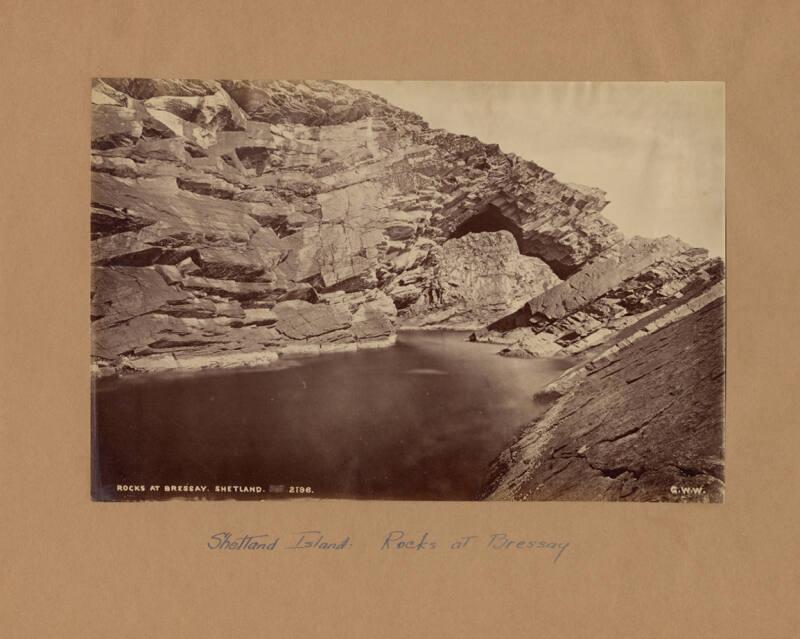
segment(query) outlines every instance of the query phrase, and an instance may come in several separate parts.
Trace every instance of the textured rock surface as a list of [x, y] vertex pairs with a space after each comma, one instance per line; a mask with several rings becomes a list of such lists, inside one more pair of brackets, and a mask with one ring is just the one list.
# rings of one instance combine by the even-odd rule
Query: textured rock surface
[[[547, 170], [469, 137], [431, 129], [417, 115], [398, 109], [379, 97], [335, 82], [266, 82], [106, 78], [92, 83], [92, 260], [95, 271], [93, 310], [96, 370], [135, 368], [135, 359], [166, 353], [197, 357], [236, 351], [314, 349], [322, 343], [355, 346], [391, 341], [397, 323], [479, 327], [509, 313], [622, 239], [616, 228], [599, 214], [607, 202], [602, 191], [561, 183]], [[266, 310], [275, 314], [275, 322], [252, 320]], [[136, 302], [124, 299], [136, 285]]]
[[415, 304], [405, 310], [408, 325], [439, 326], [464, 329], [479, 328], [503, 316], [523, 303], [530, 294], [543, 291], [562, 282], [543, 261], [538, 258], [520, 255], [515, 237], [508, 231], [473, 233], [446, 241], [439, 251], [431, 254], [423, 269], [430, 276], [422, 285], [422, 294]]
[[652, 263], [689, 249], [687, 245], [679, 240], [670, 237], [652, 240], [636, 237], [610, 248], [562, 283], [533, 298], [518, 311], [503, 321], [496, 323], [497, 328], [526, 326], [530, 324], [541, 327], [563, 318], [612, 289], [625, 280], [637, 274]]
[[[710, 258], [704, 249], [694, 249], [673, 238], [654, 240], [634, 238], [603, 253], [576, 274], [532, 299], [515, 312], [491, 324], [489, 330], [477, 335], [478, 339], [513, 344], [505, 354], [528, 352], [532, 355], [581, 354], [610, 341], [623, 330], [679, 300], [694, 296], [711, 289], [723, 280], [724, 268], [720, 258]], [[722, 288], [718, 286], [718, 294], [722, 296]]]
[[709, 501], [723, 501], [723, 469], [724, 315], [723, 300], [718, 298], [582, 367], [580, 374], [568, 373], [570, 384], [554, 393], [566, 392], [494, 462], [485, 496], [495, 499], [554, 500]]
[[[720, 500], [722, 496], [722, 428], [724, 267], [721, 260], [671, 237], [626, 239], [601, 213], [608, 201], [601, 190], [560, 182], [545, 168], [467, 136], [429, 128], [419, 116], [396, 108], [379, 97], [335, 82], [153, 80], [108, 78], [92, 86], [92, 310], [93, 372], [156, 371], [272, 364], [281, 354], [333, 352], [393, 344], [399, 326], [472, 328], [475, 340], [497, 342], [507, 357], [572, 357], [578, 360], [541, 395], [553, 404], [540, 420], [526, 428], [494, 464], [485, 494], [491, 498], [544, 499]], [[688, 485], [698, 493], [670, 492]]]
[[723, 262], [671, 238], [651, 242], [637, 239], [609, 250], [566, 281], [543, 293], [475, 338], [507, 344], [500, 354], [511, 357], [578, 356], [581, 360], [538, 395], [543, 401], [556, 401], [540, 419], [526, 428], [493, 464], [485, 496], [496, 499], [556, 500], [723, 501], [723, 450], [724, 339], [723, 330], [724, 274]]

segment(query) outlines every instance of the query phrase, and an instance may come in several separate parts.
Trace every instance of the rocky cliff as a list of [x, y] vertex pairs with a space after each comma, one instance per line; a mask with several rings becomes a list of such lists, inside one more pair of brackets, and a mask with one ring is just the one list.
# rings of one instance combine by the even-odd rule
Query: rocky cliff
[[432, 129], [417, 115], [392, 106], [378, 96], [333, 82], [151, 80], [106, 78], [92, 84], [92, 329], [94, 374], [268, 364], [285, 354], [326, 352], [390, 345], [401, 327], [439, 327], [474, 330], [473, 339], [498, 343], [503, 355], [518, 357], [564, 356], [575, 362], [540, 398], [552, 404], [493, 464], [486, 497], [522, 499], [688, 499], [669, 490], [691, 482], [699, 491], [690, 498], [717, 501], [722, 495], [723, 263], [673, 237], [628, 239], [600, 213], [608, 202], [601, 190], [561, 182], [543, 167], [468, 136]]
[[92, 87], [92, 304], [94, 372], [268, 363], [283, 353], [352, 349], [391, 343], [398, 325], [479, 328], [497, 322], [622, 240], [620, 232], [599, 213], [607, 202], [600, 190], [561, 183], [548, 170], [469, 137], [429, 128], [419, 116], [396, 108], [377, 96], [334, 82], [261, 82], [119, 79], [95, 80]]
[[538, 400], [550, 406], [539, 419], [529, 424], [492, 464], [483, 497], [492, 499], [545, 500], [723, 501], [724, 494], [724, 267], [722, 261], [671, 237], [653, 241], [633, 237], [600, 254], [574, 275], [547, 290], [472, 338], [508, 344], [499, 354], [513, 357], [572, 356], [576, 363], [538, 395]]

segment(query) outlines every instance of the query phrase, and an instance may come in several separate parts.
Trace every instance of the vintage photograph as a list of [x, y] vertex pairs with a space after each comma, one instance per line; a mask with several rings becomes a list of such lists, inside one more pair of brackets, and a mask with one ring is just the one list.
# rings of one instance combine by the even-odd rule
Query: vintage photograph
[[99, 78], [91, 82], [91, 251], [92, 499], [100, 501], [319, 498], [323, 499], [716, 502], [724, 500], [725, 260], [725, 86], [717, 82], [578, 82], [320, 81]]

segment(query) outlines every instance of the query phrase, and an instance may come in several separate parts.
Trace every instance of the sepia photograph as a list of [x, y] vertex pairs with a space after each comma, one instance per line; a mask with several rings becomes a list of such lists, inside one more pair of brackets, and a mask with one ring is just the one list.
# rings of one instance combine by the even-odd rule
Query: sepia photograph
[[800, 395], [793, 391], [800, 346], [797, 336], [800, 219], [791, 212], [800, 195], [796, 165], [800, 3], [669, 0], [366, 2], [100, 2], [48, 3], [4, 0], [3, 184], [0, 188], [0, 456], [3, 533], [0, 633], [3, 638], [488, 638], [800, 639], [798, 610]]
[[221, 80], [96, 77], [91, 84], [91, 496], [96, 501], [255, 500], [297, 498], [446, 501], [607, 501], [720, 503], [725, 493], [725, 84], [720, 82], [568, 82]]

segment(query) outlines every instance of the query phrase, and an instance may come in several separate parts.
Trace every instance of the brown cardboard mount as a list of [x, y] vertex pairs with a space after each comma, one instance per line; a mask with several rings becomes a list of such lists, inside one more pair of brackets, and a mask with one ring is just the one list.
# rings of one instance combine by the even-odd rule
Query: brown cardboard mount
[[[593, 637], [706, 637], [783, 639], [800, 636], [798, 555], [797, 372], [798, 262], [797, 181], [800, 4], [793, 2], [596, 1], [294, 2], [4, 2], [0, 42], [3, 86], [0, 221], [0, 494], [3, 510], [0, 531], [0, 634], [5, 637]], [[727, 109], [727, 501], [720, 505], [576, 503], [406, 503], [334, 501], [94, 504], [89, 498], [89, 342], [88, 91], [94, 76], [275, 78], [554, 80], [724, 80]], [[211, 552], [207, 544], [214, 533], [290, 535], [316, 529], [338, 544], [349, 535], [352, 548], [336, 552]], [[568, 540], [569, 548], [556, 563], [534, 553], [450, 551], [446, 545], [464, 535], [488, 536], [498, 532], [514, 539]], [[381, 551], [382, 540], [393, 529], [440, 542], [439, 551]]]

